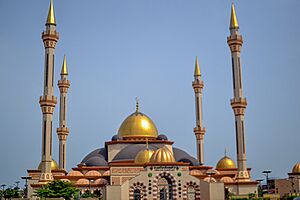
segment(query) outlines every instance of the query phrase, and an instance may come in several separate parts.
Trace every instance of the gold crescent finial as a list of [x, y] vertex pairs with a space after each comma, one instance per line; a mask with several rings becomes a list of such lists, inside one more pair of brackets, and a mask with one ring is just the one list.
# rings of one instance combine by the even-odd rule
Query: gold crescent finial
[[139, 112], [139, 100], [137, 96], [136, 99], [136, 112]]
[[148, 143], [148, 138], [146, 138], [146, 149], [149, 150]]

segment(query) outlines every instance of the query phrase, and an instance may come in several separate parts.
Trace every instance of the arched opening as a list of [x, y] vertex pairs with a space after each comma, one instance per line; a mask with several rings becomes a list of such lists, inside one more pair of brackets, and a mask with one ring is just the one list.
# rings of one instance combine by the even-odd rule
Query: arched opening
[[139, 189], [135, 189], [134, 192], [134, 200], [141, 200], [141, 193]]
[[171, 180], [167, 177], [162, 177], [158, 180], [158, 184], [159, 198], [161, 200], [173, 200], [173, 189]]
[[96, 195], [98, 197], [102, 197], [102, 190], [101, 189], [98, 189], [94, 190], [94, 195]]
[[192, 186], [188, 186], [187, 190], [187, 194], [188, 200], [195, 200], [196, 198], [196, 191], [194, 187]]

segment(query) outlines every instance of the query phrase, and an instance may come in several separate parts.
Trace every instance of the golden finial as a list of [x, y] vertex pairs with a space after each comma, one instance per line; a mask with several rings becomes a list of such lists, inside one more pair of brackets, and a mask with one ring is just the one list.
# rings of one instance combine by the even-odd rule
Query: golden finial
[[148, 138], [146, 138], [146, 149], [149, 150], [148, 142]]
[[225, 156], [223, 157], [227, 157], [227, 150], [226, 147], [224, 152]]
[[230, 28], [236, 29], [234, 28], [239, 28], [239, 27], [235, 11], [234, 4], [232, 3], [231, 9], [231, 13]]
[[54, 9], [52, 0], [50, 0], [50, 4], [47, 18], [46, 25], [50, 24], [55, 25], [56, 25], [56, 22], [54, 13]]
[[194, 77], [195, 76], [201, 76], [200, 68], [199, 65], [198, 60], [198, 56], [196, 56], [195, 65]]
[[66, 59], [66, 55], [64, 55], [63, 63], [61, 71], [61, 75], [68, 75], [67, 64]]
[[139, 100], [137, 96], [136, 99], [136, 112], [139, 112]]

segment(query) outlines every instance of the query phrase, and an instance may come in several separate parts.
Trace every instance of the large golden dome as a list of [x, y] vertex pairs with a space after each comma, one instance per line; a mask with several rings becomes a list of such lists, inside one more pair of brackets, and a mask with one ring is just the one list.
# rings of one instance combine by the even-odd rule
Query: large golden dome
[[[58, 169], [58, 165], [56, 161], [53, 159], [52, 158], [51, 166], [51, 170], [57, 170]], [[42, 163], [41, 161], [38, 167], [39, 170], [42, 170]]]
[[137, 111], [133, 113], [124, 120], [120, 127], [118, 131], [118, 135], [124, 137], [152, 137], [156, 138], [158, 134], [157, 128], [153, 122], [149, 117], [142, 113], [137, 110]]
[[165, 146], [155, 151], [151, 157], [150, 162], [153, 163], [160, 163], [175, 162], [175, 159], [173, 153]]
[[144, 164], [150, 162], [150, 159], [154, 152], [153, 150], [145, 149], [146, 150], [142, 150], [136, 155], [135, 160], [134, 162], [138, 164]]
[[295, 164], [292, 170], [292, 173], [300, 173], [300, 162], [299, 162]]
[[236, 169], [236, 166], [233, 160], [227, 156], [225, 156], [221, 159], [220, 159], [216, 166], [217, 171], [219, 169]]

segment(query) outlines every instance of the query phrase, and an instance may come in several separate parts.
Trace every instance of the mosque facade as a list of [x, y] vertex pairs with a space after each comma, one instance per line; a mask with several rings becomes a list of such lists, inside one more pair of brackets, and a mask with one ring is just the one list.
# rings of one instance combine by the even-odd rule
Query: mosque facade
[[42, 112], [42, 148], [40, 165], [35, 169], [28, 170], [28, 175], [33, 178], [29, 181], [28, 193], [32, 195], [34, 190], [55, 179], [59, 179], [73, 183], [83, 194], [87, 189], [100, 195], [105, 199], [122, 200], [156, 199], [189, 200], [194, 199], [213, 200], [224, 199], [225, 193], [229, 192], [237, 195], [247, 195], [251, 193], [257, 194], [258, 183], [251, 179], [251, 169], [246, 166], [246, 143], [244, 123], [244, 118], [247, 101], [243, 94], [242, 81], [241, 49], [243, 42], [242, 36], [239, 32], [239, 27], [233, 4], [231, 8], [230, 32], [227, 41], [231, 53], [233, 82], [233, 97], [230, 102], [234, 115], [236, 137], [237, 163], [226, 155], [220, 159], [215, 167], [206, 165], [204, 158], [204, 148], [205, 128], [203, 124], [202, 107], [202, 94], [204, 85], [197, 57], [195, 63], [194, 80], [192, 84], [195, 95], [195, 125], [194, 132], [196, 140], [197, 156], [196, 158], [182, 150], [173, 146], [174, 142], [169, 140], [167, 136], [158, 133], [155, 123], [145, 114], [141, 112], [137, 100], [135, 111], [126, 118], [120, 126], [117, 134], [112, 136], [111, 140], [104, 143], [102, 147], [87, 154], [78, 165], [68, 172], [66, 170], [66, 150], [67, 138], [70, 132], [67, 126], [67, 93], [71, 84], [68, 78], [68, 73], [66, 57], [64, 57], [61, 73], [61, 77], [58, 83], [60, 93], [59, 102], [59, 126], [56, 130], [59, 142], [59, 163], [52, 159], [52, 135], [53, 129], [52, 125], [54, 109], [58, 101], [54, 94], [54, 58], [55, 46], [59, 39], [59, 34], [56, 30], [56, 22], [53, 4], [51, 0], [45, 30], [41, 33], [45, 49], [44, 84], [44, 91], [39, 101]]

